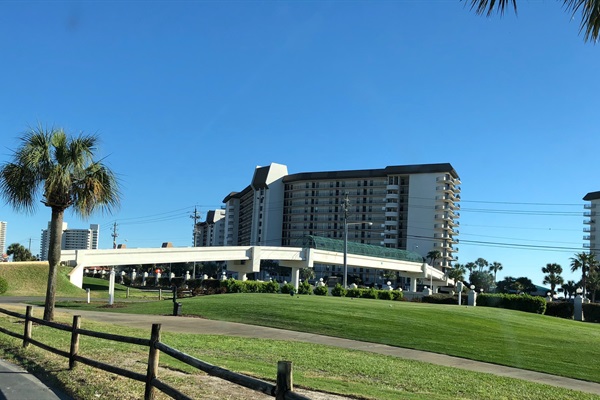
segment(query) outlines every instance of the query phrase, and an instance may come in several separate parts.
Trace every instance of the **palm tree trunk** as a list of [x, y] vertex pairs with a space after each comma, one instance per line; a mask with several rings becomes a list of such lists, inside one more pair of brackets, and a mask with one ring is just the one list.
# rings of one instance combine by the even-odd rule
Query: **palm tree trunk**
[[54, 317], [57, 273], [60, 262], [61, 254], [61, 247], [64, 210], [59, 208], [52, 207], [52, 214], [50, 231], [48, 257], [49, 267], [48, 279], [44, 313], [43, 319], [46, 321], [52, 321]]

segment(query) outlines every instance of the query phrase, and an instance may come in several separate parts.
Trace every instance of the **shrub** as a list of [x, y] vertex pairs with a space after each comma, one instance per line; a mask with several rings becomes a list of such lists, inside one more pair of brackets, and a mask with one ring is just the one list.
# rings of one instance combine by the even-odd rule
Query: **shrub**
[[440, 294], [431, 294], [433, 295], [423, 296], [422, 301], [423, 303], [444, 304], [458, 304], [458, 298], [452, 295]]
[[280, 290], [282, 294], [286, 294], [293, 293], [295, 292], [295, 288], [293, 284], [289, 283], [285, 283], [287, 284], [282, 285]]
[[0, 294], [4, 294], [8, 289], [8, 281], [4, 278], [0, 277]]
[[298, 294], [306, 295], [311, 295], [313, 292], [312, 287], [308, 281], [309, 280], [306, 280], [300, 284], [298, 290]]
[[546, 308], [545, 315], [563, 318], [572, 319], [574, 314], [574, 307], [573, 303], [564, 301], [554, 301], [547, 303]]
[[480, 294], [477, 298], [477, 305], [486, 307], [494, 307], [510, 309], [527, 312], [540, 314], [544, 314], [546, 307], [546, 301], [544, 298], [537, 296], [532, 296], [525, 294], [518, 295], [514, 294]]
[[247, 293], [261, 293], [262, 287], [262, 283], [263, 282], [247, 280], [249, 281], [243, 281], [243, 286], [244, 284]]
[[247, 289], [247, 288], [243, 281], [236, 280], [230, 278], [230, 279], [226, 280], [221, 283], [221, 287], [225, 287], [227, 291], [227, 293], [245, 293]]
[[339, 283], [337, 283], [332, 289], [331, 294], [332, 296], [341, 297], [346, 297], [347, 295], [347, 289], [346, 289]]
[[374, 288], [369, 288], [371, 289], [359, 289], [361, 293], [361, 298], [372, 299], [378, 299], [378, 290]]
[[361, 289], [355, 288], [349, 288], [351, 289], [346, 289], [346, 297], [356, 298], [360, 298], [361, 296]]
[[389, 290], [379, 290], [377, 296], [378, 299], [385, 300], [393, 300], [394, 296], [393, 291]]
[[587, 322], [600, 322], [600, 304], [592, 303], [584, 303], [583, 306], [583, 310], [584, 320]]
[[280, 291], [280, 286], [278, 282], [274, 281], [264, 282], [263, 287], [264, 293], [279, 293]]
[[327, 296], [328, 292], [328, 288], [325, 286], [318, 286], [313, 289], [313, 293], [316, 295], [323, 296]]
[[398, 301], [403, 301], [404, 299], [404, 295], [402, 291], [398, 290], [395, 290], [391, 291], [393, 296], [393, 300]]

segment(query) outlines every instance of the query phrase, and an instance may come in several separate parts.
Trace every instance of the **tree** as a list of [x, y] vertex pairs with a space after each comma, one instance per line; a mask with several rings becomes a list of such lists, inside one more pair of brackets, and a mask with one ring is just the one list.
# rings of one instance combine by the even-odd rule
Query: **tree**
[[555, 287], [564, 283], [564, 279], [560, 275], [563, 271], [561, 265], [554, 263], [547, 263], [546, 267], [542, 267], [542, 272], [547, 275], [544, 276], [543, 284], [549, 284], [551, 287], [551, 293], [552, 295], [556, 294]]
[[587, 277], [590, 269], [594, 269], [598, 267], [598, 262], [595, 257], [594, 253], [587, 253], [583, 252], [577, 254], [571, 258], [571, 271], [574, 272], [581, 269], [582, 278], [581, 281], [583, 288], [584, 294], [584, 298], [586, 297], [587, 289]]
[[491, 287], [495, 283], [492, 274], [487, 271], [475, 271], [470, 274], [469, 281], [471, 285], [473, 285], [478, 289], [483, 289], [485, 292], [489, 292]]
[[427, 253], [426, 258], [428, 258], [430, 261], [430, 265], [434, 266], [434, 264], [436, 260], [441, 258], [442, 256], [440, 251], [438, 250], [432, 250]]
[[18, 243], [14, 243], [9, 245], [7, 249], [7, 255], [12, 256], [12, 261], [35, 261], [38, 259], [32, 255], [30, 251], [22, 245]]
[[[580, 33], [584, 31], [584, 40], [596, 42], [598, 39], [600, 31], [600, 3], [596, 0], [562, 0], [565, 10], [573, 16], [581, 11], [582, 16], [580, 26]], [[517, 10], [517, 0], [468, 0], [471, 5], [471, 9], [480, 15], [485, 14], [489, 16], [495, 11], [503, 14], [506, 8], [511, 4], [516, 14]]]
[[299, 269], [300, 279], [302, 279], [304, 281], [309, 280], [314, 278], [315, 276], [314, 268], [306, 267]]
[[458, 263], [457, 263], [453, 265], [453, 268], [448, 271], [448, 277], [456, 282], [465, 280], [466, 270], [465, 266], [462, 265]]
[[575, 292], [577, 288], [577, 285], [575, 281], [571, 280], [569, 280], [561, 286], [565, 294], [565, 297], [569, 298], [573, 297]]
[[119, 205], [119, 193], [117, 180], [113, 172], [100, 161], [94, 161], [94, 155], [98, 140], [97, 136], [80, 134], [72, 139], [61, 129], [39, 127], [30, 130], [21, 137], [21, 145], [13, 154], [12, 161], [4, 164], [0, 169], [0, 193], [15, 210], [33, 213], [40, 193], [42, 203], [51, 209], [51, 220], [49, 234], [49, 248], [48, 252], [49, 272], [43, 320], [51, 321], [54, 317], [54, 310], [56, 286], [56, 277], [61, 255], [62, 228], [65, 210], [69, 208], [82, 217], [87, 218], [96, 210], [108, 211]]
[[488, 261], [482, 258], [479, 258], [473, 262], [478, 267], [480, 272], [483, 272], [485, 268], [487, 268], [489, 264]]
[[503, 268], [502, 264], [498, 262], [495, 261], [491, 263], [491, 264], [489, 267], [490, 272], [493, 272], [494, 276], [494, 281], [498, 280], [497, 279], [497, 272], [502, 270]]

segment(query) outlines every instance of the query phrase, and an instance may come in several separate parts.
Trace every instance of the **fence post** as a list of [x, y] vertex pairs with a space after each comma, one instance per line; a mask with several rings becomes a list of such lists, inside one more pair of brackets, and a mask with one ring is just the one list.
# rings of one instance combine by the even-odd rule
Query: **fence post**
[[159, 295], [158, 299], [161, 300], [162, 300], [162, 289], [159, 288]]
[[32, 306], [27, 306], [26, 309], [26, 315], [25, 319], [24, 330], [23, 347], [25, 348], [29, 346], [29, 340], [31, 339], [32, 335], [32, 323], [31, 318], [32, 310]]
[[130, 293], [130, 289], [131, 288], [127, 287], [126, 292], [126, 298], [129, 298]]
[[144, 399], [147, 400], [153, 400], [155, 397], [155, 389], [152, 382], [157, 376], [158, 367], [159, 363], [159, 351], [156, 347], [156, 344], [160, 342], [161, 334], [161, 324], [153, 324], [150, 342], [150, 347], [148, 359], [148, 364], [146, 380]]
[[287, 361], [278, 361], [277, 368], [277, 372], [276, 389], [275, 396], [276, 400], [285, 400], [285, 394], [290, 391], [293, 391], [292, 362]]
[[69, 369], [71, 370], [75, 367], [76, 363], [75, 357], [77, 356], [79, 348], [79, 339], [80, 335], [78, 330], [80, 329], [80, 322], [81, 316], [75, 314], [73, 317], [71, 340], [69, 358]]

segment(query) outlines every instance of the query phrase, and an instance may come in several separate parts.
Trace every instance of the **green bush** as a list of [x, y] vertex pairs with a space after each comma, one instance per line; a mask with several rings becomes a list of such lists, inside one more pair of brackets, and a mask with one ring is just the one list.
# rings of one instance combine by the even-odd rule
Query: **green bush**
[[298, 290], [298, 294], [307, 295], [311, 295], [313, 292], [312, 287], [308, 281], [309, 280], [306, 280], [300, 284]]
[[368, 299], [377, 299], [378, 297], [378, 290], [375, 289], [375, 288], [372, 288], [368, 289], [361, 289], [361, 295], [360, 297]]
[[514, 294], [488, 294], [484, 293], [477, 296], [476, 304], [479, 306], [504, 308], [533, 313], [544, 314], [546, 307], [546, 301], [544, 298], [537, 296], [532, 296], [525, 294], [518, 295]]
[[4, 294], [8, 289], [8, 281], [4, 278], [0, 277], [0, 294]]
[[596, 322], [596, 323], [600, 322], [600, 304], [592, 303], [584, 303], [583, 306], [583, 312], [584, 320], [587, 322]]
[[347, 295], [347, 289], [346, 289], [339, 283], [337, 283], [332, 289], [331, 294], [332, 296], [341, 297], [346, 297]]
[[282, 294], [286, 294], [295, 293], [295, 289], [294, 285], [290, 283], [285, 283], [287, 284], [282, 285], [280, 290]]
[[356, 298], [360, 298], [362, 290], [357, 288], [349, 288], [351, 289], [346, 289], [346, 297]]
[[328, 292], [328, 288], [325, 286], [317, 286], [313, 289], [313, 293], [316, 295], [323, 296], [327, 296]]
[[392, 292], [393, 296], [393, 300], [400, 301], [404, 300], [404, 295], [402, 291], [400, 290], [393, 290]]
[[458, 304], [458, 298], [452, 295], [444, 294], [434, 294], [427, 296], [423, 296], [422, 301], [423, 303], [444, 304]]
[[221, 286], [221, 287], [225, 287], [227, 291], [227, 293], [245, 293], [247, 289], [246, 290], [246, 286], [243, 281], [235, 280], [231, 278], [225, 281], [222, 281]]
[[385, 300], [392, 300], [394, 299], [394, 295], [393, 291], [389, 290], [379, 290], [377, 296], [378, 299]]
[[564, 301], [553, 301], [547, 303], [546, 308], [545, 315], [563, 318], [569, 319], [573, 319], [574, 311], [574, 307], [573, 303]]
[[264, 282], [263, 287], [264, 293], [279, 293], [280, 291], [280, 286], [278, 282], [274, 281], [270, 281], [268, 282]]

